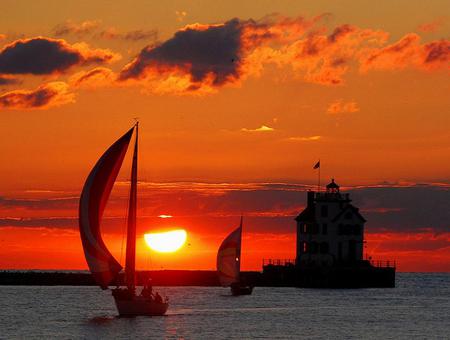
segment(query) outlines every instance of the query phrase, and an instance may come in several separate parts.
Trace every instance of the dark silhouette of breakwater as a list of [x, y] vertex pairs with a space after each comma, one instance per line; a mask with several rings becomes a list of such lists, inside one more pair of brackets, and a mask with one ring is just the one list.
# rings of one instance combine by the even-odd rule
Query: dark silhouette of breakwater
[[[86, 272], [42, 271], [0, 271], [0, 285], [33, 285], [52, 286], [57, 285], [80, 286], [94, 286], [96, 285], [91, 274]], [[138, 285], [143, 285], [151, 277], [152, 285], [159, 286], [219, 286], [219, 283], [216, 271], [198, 270], [159, 270], [155, 271], [139, 271], [136, 273]], [[261, 273], [257, 272], [242, 272], [243, 279], [256, 285], [260, 279]], [[116, 281], [111, 285], [123, 285], [124, 277], [121, 273]]]

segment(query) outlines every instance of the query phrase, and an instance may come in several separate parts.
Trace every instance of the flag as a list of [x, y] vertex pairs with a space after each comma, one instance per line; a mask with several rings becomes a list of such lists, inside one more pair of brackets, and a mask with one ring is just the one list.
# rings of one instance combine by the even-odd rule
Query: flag
[[320, 168], [320, 160], [314, 165], [313, 169], [316, 169]]

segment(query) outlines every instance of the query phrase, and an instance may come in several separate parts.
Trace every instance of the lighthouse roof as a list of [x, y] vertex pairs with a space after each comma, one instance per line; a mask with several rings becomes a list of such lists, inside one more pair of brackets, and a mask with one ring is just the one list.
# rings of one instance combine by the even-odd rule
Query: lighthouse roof
[[307, 206], [295, 219], [295, 220], [305, 222], [315, 222], [315, 206], [313, 205], [311, 206]]
[[328, 189], [339, 189], [339, 185], [336, 184], [334, 180], [334, 178], [332, 178], [331, 182], [325, 187]]

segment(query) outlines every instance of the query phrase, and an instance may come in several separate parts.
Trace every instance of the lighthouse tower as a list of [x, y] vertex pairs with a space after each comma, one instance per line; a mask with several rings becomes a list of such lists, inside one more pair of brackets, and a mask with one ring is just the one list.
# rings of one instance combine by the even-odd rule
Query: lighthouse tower
[[297, 251], [296, 262], [298, 267], [312, 266], [352, 265], [363, 259], [364, 225], [366, 221], [363, 216], [359, 213], [359, 209], [352, 205], [348, 194], [341, 194], [339, 186], [333, 179], [326, 187], [326, 192], [317, 192], [309, 191], [307, 194], [307, 207], [296, 217], [297, 225]]

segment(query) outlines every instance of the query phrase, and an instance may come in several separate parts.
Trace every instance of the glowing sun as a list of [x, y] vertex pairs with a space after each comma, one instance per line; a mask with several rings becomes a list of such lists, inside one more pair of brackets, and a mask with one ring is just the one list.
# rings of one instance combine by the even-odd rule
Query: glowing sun
[[145, 240], [147, 245], [153, 250], [160, 252], [174, 252], [181, 248], [184, 244], [186, 240], [187, 236], [186, 230], [181, 229], [177, 229], [179, 230], [174, 230], [166, 232], [154, 233], [148, 233], [143, 236]]

